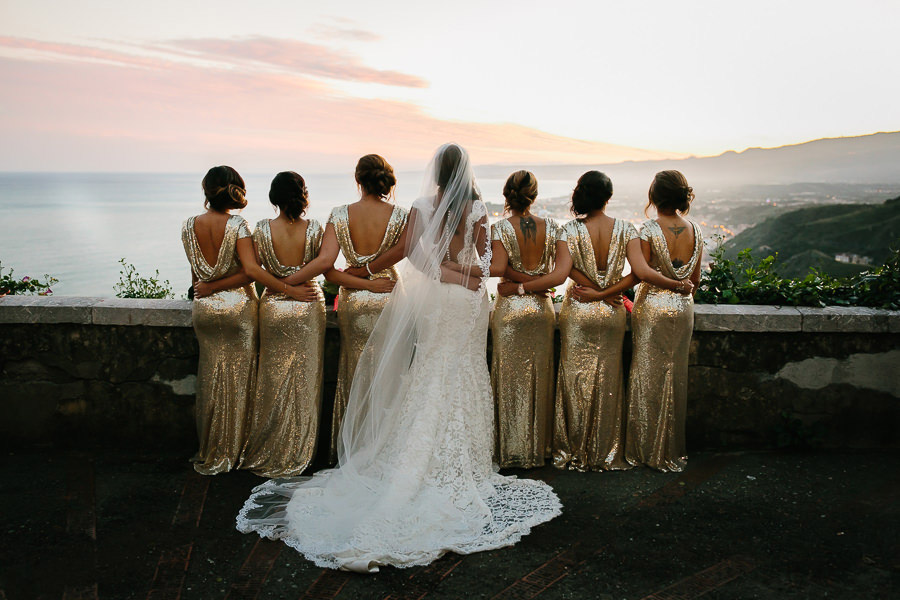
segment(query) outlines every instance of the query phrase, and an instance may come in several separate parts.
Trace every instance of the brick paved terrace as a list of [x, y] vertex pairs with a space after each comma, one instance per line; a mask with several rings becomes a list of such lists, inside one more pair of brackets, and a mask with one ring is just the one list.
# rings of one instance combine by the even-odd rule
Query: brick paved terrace
[[[0, 305], [0, 600], [30, 599], [387, 598], [604, 598], [616, 600], [714, 598], [900, 598], [900, 437], [900, 312], [857, 308], [823, 308], [697, 306], [690, 360], [688, 430], [689, 466], [683, 474], [664, 474], [641, 469], [618, 473], [572, 473], [546, 468], [517, 473], [550, 482], [564, 503], [563, 516], [541, 526], [514, 547], [462, 557], [450, 554], [426, 568], [388, 569], [370, 577], [315, 568], [287, 546], [235, 531], [235, 516], [259, 478], [245, 471], [205, 478], [194, 473], [188, 461], [197, 443], [192, 415], [198, 349], [190, 323], [190, 304], [185, 301], [6, 297]], [[329, 423], [340, 342], [332, 313], [326, 336], [322, 423]], [[781, 447], [818, 450], [814, 452], [775, 450]]]
[[400, 570], [389, 568], [370, 576], [322, 570], [283, 544], [236, 532], [234, 518], [251, 488], [263, 480], [245, 471], [204, 478], [194, 473], [184, 452], [142, 454], [108, 450], [89, 452], [46, 449], [5, 453], [0, 464], [0, 599], [41, 598], [199, 598], [607, 598], [611, 599], [862, 598], [888, 598], [900, 593], [900, 456], [895, 452], [851, 451], [807, 453], [748, 452], [694, 453], [684, 474], [665, 474], [643, 469], [614, 473], [563, 473], [550, 467], [517, 473], [547, 481], [558, 491], [564, 505], [563, 516], [539, 527], [514, 547], [467, 556], [447, 555], [429, 567]]

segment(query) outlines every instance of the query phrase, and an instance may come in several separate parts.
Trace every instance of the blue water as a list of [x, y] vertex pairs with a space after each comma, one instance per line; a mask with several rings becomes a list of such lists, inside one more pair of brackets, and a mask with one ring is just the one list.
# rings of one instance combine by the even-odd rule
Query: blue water
[[[180, 239], [181, 223], [189, 216], [203, 212], [203, 197], [200, 184], [203, 174], [85, 173], [0, 173], [0, 211], [4, 231], [0, 243], [0, 259], [4, 273], [14, 267], [16, 277], [51, 275], [60, 280], [53, 289], [55, 295], [112, 297], [120, 270], [119, 259], [123, 258], [136, 266], [139, 273], [147, 277], [159, 269], [161, 279], [169, 280], [177, 297], [182, 297], [190, 284], [190, 272]], [[310, 206], [307, 215], [324, 223], [333, 207], [359, 199], [352, 175], [305, 175], [310, 193]], [[271, 175], [244, 175], [248, 191], [248, 206], [240, 214], [253, 226], [258, 220], [276, 215], [267, 197]], [[399, 173], [395, 200], [399, 205], [409, 207], [421, 189], [422, 173]], [[551, 198], [570, 194], [572, 181], [541, 180], [541, 198]], [[502, 179], [479, 179], [484, 200], [502, 203]]]

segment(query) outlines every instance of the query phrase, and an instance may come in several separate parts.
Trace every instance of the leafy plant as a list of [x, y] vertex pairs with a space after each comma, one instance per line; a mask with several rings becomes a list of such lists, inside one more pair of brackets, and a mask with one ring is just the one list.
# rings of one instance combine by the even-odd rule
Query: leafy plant
[[51, 286], [59, 282], [57, 279], [45, 274], [42, 281], [28, 276], [17, 279], [13, 277], [14, 269], [9, 269], [8, 274], [3, 274], [2, 262], [0, 262], [0, 296], [11, 295], [36, 295], [47, 296], [53, 294]]
[[335, 283], [327, 281], [324, 276], [318, 280], [323, 293], [327, 296], [333, 297], [339, 294], [339, 285]]
[[156, 270], [154, 276], [148, 278], [140, 275], [133, 264], [125, 263], [125, 257], [118, 261], [124, 269], [120, 271], [120, 277], [118, 283], [114, 287], [117, 297], [124, 298], [149, 298], [158, 299], [175, 297], [169, 280], [160, 281], [159, 271]]
[[741, 250], [734, 261], [724, 256], [724, 248], [721, 244], [711, 253], [712, 261], [708, 271], [704, 272], [696, 296], [697, 303], [757, 304], [772, 305], [814, 306], [823, 307], [829, 305], [856, 306], [867, 306], [894, 309], [900, 308], [900, 250], [894, 250], [884, 265], [850, 277], [840, 278], [833, 277], [814, 268], [802, 279], [782, 278], [777, 272], [777, 254], [768, 256], [760, 260], [755, 260], [749, 249]]

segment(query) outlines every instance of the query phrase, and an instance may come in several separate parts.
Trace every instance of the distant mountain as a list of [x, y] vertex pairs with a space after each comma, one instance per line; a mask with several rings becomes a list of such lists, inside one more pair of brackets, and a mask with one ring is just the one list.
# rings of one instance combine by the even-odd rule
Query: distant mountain
[[785, 276], [796, 277], [805, 276], [812, 265], [832, 275], [845, 276], [864, 270], [865, 266], [835, 261], [837, 254], [850, 254], [869, 257], [874, 265], [883, 264], [892, 249], [900, 246], [900, 197], [879, 204], [848, 204], [806, 207], [773, 217], [742, 232], [724, 244], [726, 256], [733, 258], [741, 249], [750, 248], [757, 259], [778, 252], [779, 273]]
[[[753, 184], [784, 184], [802, 182], [845, 183], [900, 183], [900, 132], [886, 132], [854, 137], [826, 138], [799, 144], [770, 148], [752, 148], [739, 152], [730, 151], [714, 157], [696, 157], [668, 160], [631, 161], [613, 164], [551, 165], [516, 166], [534, 171], [538, 178], [561, 179], [575, 179], [586, 170], [597, 169], [608, 173], [615, 184], [647, 186], [657, 170], [680, 169], [696, 189]], [[503, 178], [513, 169], [508, 166], [493, 165], [476, 168], [476, 173], [481, 177]]]

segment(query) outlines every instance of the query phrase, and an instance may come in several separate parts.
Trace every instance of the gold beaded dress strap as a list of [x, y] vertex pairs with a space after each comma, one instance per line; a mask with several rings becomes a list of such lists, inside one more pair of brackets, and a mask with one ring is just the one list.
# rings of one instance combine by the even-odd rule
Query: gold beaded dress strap
[[512, 224], [507, 218], [495, 224], [500, 226], [498, 229], [500, 240], [506, 250], [509, 260], [509, 264], [512, 269], [520, 272], [527, 273], [527, 271], [522, 264], [521, 253], [517, 238]]
[[585, 224], [579, 220], [575, 220], [574, 235], [577, 246], [577, 253], [572, 253], [573, 259], [573, 263], [578, 262], [578, 269], [593, 282], [599, 286], [603, 287], [601, 274], [597, 266], [594, 246], [588, 230]]
[[658, 271], [662, 274], [672, 279], [680, 279], [677, 275], [675, 268], [672, 263], [667, 242], [664, 234], [660, 225], [657, 221], [651, 219], [646, 222], [644, 226], [650, 228], [649, 234], [650, 240]]
[[620, 219], [615, 219], [609, 247], [607, 255], [607, 262], [606, 269], [603, 273], [601, 287], [605, 288], [616, 283], [621, 279], [621, 275], [624, 265], [626, 250], [626, 242], [624, 239], [625, 222]]
[[321, 246], [323, 235], [323, 229], [319, 222], [314, 219], [309, 219], [307, 227], [304, 253], [303, 264], [306, 264], [315, 258], [318, 254]]

